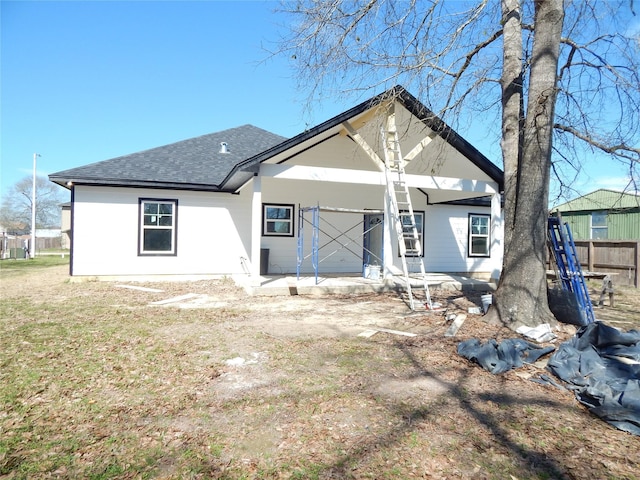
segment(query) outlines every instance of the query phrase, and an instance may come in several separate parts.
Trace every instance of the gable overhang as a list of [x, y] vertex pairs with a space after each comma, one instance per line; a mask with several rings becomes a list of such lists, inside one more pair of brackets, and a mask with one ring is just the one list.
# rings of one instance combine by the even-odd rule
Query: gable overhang
[[[255, 175], [292, 180], [309, 180], [344, 183], [385, 185], [383, 170], [385, 165], [377, 152], [380, 146], [359, 137], [359, 131], [373, 120], [378, 121], [391, 110], [390, 106], [397, 102], [415, 119], [424, 133], [423, 138], [405, 154], [405, 158], [412, 158], [429, 149], [432, 140], [456, 151], [479, 170], [484, 178], [466, 178], [431, 175], [408, 175], [409, 186], [417, 188], [426, 195], [429, 203], [446, 203], [491, 196], [503, 190], [504, 175], [502, 171], [403, 88], [397, 87], [364, 102], [329, 120], [237, 165], [220, 186], [227, 191], [238, 190]], [[337, 137], [348, 137], [361, 148], [372, 161], [375, 171], [349, 171], [349, 169], [294, 166], [285, 166], [288, 160], [294, 159], [309, 150]]]

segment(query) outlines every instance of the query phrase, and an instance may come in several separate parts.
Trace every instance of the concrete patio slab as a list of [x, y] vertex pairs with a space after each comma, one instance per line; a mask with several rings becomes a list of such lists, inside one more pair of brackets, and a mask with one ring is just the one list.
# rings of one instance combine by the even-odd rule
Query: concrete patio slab
[[[376, 293], [406, 290], [404, 277], [396, 276], [384, 279], [373, 280], [355, 274], [351, 275], [331, 275], [313, 276], [302, 276], [298, 278], [294, 275], [280, 275], [262, 276], [252, 281], [246, 277], [236, 280], [250, 295], [259, 296], [305, 295], [353, 294]], [[462, 276], [437, 273], [430, 273], [426, 275], [429, 289], [443, 289], [447, 290], [487, 292], [496, 290], [496, 283]], [[422, 278], [411, 278], [411, 285], [413, 289], [423, 288]]]

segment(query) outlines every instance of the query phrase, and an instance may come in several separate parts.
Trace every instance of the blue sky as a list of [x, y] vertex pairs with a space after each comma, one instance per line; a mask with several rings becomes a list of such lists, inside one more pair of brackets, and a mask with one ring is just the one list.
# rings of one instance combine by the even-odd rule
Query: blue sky
[[[273, 1], [65, 1], [3, 1], [1, 7], [0, 188], [2, 192], [19, 180], [32, 174], [33, 152], [39, 153], [37, 173], [43, 175], [249, 123], [284, 136], [292, 136], [349, 108], [363, 99], [353, 98], [314, 106], [309, 113], [304, 92], [296, 92], [296, 83], [286, 58], [269, 58], [268, 49], [273, 49], [285, 18], [273, 12], [279, 5]], [[594, 158], [584, 160], [587, 173], [576, 186], [585, 193], [601, 186], [618, 189], [624, 186], [625, 168]], [[499, 143], [486, 140], [486, 132], [473, 128], [473, 122], [463, 123], [471, 126], [469, 131], [458, 131], [494, 162], [500, 165]]]
[[[2, 1], [2, 151], [2, 190], [31, 173], [33, 153], [39, 152], [37, 174], [42, 175], [249, 123], [284, 136], [292, 136], [305, 130], [304, 97], [296, 92], [286, 59], [270, 59], [267, 50], [277, 36], [279, 17], [271, 12], [279, 5], [274, 2], [153, 2], [141, 1], [119, 2], [10, 2]], [[326, 117], [339, 113], [342, 107], [326, 105]]]

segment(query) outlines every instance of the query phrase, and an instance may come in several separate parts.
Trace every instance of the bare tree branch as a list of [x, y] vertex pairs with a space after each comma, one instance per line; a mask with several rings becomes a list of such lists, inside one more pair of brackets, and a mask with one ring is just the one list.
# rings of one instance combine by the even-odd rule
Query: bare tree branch
[[595, 147], [608, 154], [614, 155], [634, 162], [640, 162], [640, 149], [629, 146], [623, 143], [612, 145], [608, 145], [603, 142], [597, 140], [592, 136], [586, 135], [572, 127], [555, 123], [554, 125], [554, 129], [571, 134], [590, 145]]

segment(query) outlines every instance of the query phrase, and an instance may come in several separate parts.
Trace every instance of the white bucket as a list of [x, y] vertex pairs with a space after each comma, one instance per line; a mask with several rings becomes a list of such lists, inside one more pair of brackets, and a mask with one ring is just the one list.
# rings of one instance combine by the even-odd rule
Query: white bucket
[[486, 314], [488, 310], [492, 303], [492, 294], [486, 294], [481, 296], [481, 299], [483, 311]]
[[373, 280], [379, 280], [380, 278], [381, 271], [381, 267], [378, 265], [366, 265], [365, 268], [365, 278]]

